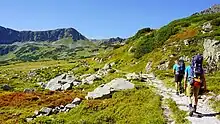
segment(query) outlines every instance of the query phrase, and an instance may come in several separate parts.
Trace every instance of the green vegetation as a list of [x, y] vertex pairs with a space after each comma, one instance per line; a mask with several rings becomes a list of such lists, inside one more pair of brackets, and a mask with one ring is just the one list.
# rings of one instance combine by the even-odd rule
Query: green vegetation
[[180, 110], [176, 104], [176, 102], [175, 102], [171, 99], [167, 99], [166, 102], [167, 105], [168, 103], [168, 107], [171, 109], [172, 113], [172, 117], [174, 120], [176, 124], [189, 124], [189, 121], [185, 118], [187, 115], [188, 114], [184, 111]]
[[116, 123], [120, 124], [131, 123], [141, 123], [150, 124], [155, 123], [160, 124], [165, 123], [165, 121], [163, 117], [162, 110], [160, 107], [161, 103], [160, 101], [160, 97], [155, 95], [152, 91], [152, 90], [147, 87], [140, 84], [139, 83], [138, 88], [139, 89], [128, 90], [120, 92], [117, 92], [113, 94], [112, 98], [108, 99], [100, 100], [96, 100], [84, 101], [81, 105], [67, 113], [63, 113], [56, 115], [55, 115], [48, 117], [37, 118], [33, 123], [46, 123], [44, 122], [51, 123]]

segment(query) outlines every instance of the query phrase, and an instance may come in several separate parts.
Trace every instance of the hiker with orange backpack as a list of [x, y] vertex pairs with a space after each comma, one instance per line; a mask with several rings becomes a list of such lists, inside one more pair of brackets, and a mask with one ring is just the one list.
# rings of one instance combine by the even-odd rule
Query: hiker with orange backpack
[[[202, 85], [204, 86], [204, 91], [206, 91], [206, 84], [204, 72], [202, 65], [203, 60], [203, 56], [199, 55], [195, 55], [192, 59], [192, 61], [191, 65], [187, 66], [185, 70], [184, 83], [184, 89], [186, 92], [187, 97], [188, 95], [189, 105], [189, 116], [192, 116], [194, 112], [196, 112], [197, 107], [198, 103], [198, 97], [199, 91]], [[194, 95], [194, 106], [192, 106], [192, 98]]]

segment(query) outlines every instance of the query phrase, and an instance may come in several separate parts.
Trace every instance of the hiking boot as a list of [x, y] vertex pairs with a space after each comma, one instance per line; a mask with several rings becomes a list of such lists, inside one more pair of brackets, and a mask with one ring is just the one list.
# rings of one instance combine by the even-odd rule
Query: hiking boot
[[193, 112], [196, 112], [197, 106], [194, 105], [193, 110]]
[[176, 95], [179, 95], [179, 92], [176, 92]]
[[193, 107], [189, 107], [189, 116], [192, 117], [194, 110], [194, 108]]

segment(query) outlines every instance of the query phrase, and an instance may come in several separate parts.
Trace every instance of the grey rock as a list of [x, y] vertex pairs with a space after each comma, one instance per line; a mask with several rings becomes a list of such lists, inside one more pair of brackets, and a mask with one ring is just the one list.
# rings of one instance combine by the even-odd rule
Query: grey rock
[[39, 112], [44, 115], [47, 116], [51, 114], [52, 110], [52, 108], [43, 107]]
[[64, 105], [60, 105], [60, 109], [64, 109], [66, 107]]
[[84, 79], [82, 79], [82, 84], [93, 84], [93, 81], [97, 80], [95, 79], [99, 79], [99, 78], [96, 74], [92, 74], [94, 75], [91, 75], [88, 77]]
[[206, 32], [210, 32], [212, 30], [212, 26], [210, 22], [206, 23], [204, 23], [202, 27], [203, 31]]
[[109, 64], [105, 64], [105, 66], [103, 68], [104, 70], [111, 69], [111, 65]]
[[134, 84], [131, 83], [125, 79], [121, 78], [117, 78], [115, 79], [110, 82], [106, 84], [103, 84], [96, 88], [93, 92], [89, 92], [85, 98], [88, 99], [92, 99], [105, 98], [110, 96], [112, 92], [121, 90], [130, 89], [134, 88]]
[[31, 93], [35, 92], [35, 89], [31, 88], [26, 88], [26, 90], [25, 88], [23, 92], [26, 93]]
[[220, 61], [220, 41], [216, 40], [206, 39], [204, 39], [204, 45], [203, 43], [204, 48], [204, 52], [203, 53], [204, 59], [207, 61], [208, 65], [207, 71], [210, 72], [215, 71], [219, 68], [217, 63]]
[[7, 84], [3, 84], [3, 86], [1, 88], [6, 91], [11, 90], [13, 88]]
[[82, 100], [80, 98], [76, 98], [70, 103], [77, 105], [79, 105], [80, 104]]
[[81, 84], [81, 82], [75, 81], [71, 84], [73, 84], [73, 86], [77, 86]]
[[51, 90], [51, 91], [62, 90], [66, 90], [71, 88], [72, 86], [72, 84], [74, 81], [76, 79], [71, 76], [66, 74], [63, 74], [55, 78], [50, 80], [47, 84], [45, 88]]
[[150, 62], [152, 61], [148, 62], [145, 68], [146, 72], [149, 72], [150, 71], [152, 66], [152, 62]]
[[70, 90], [72, 88], [72, 84], [67, 83], [63, 85], [62, 84], [61, 90]]
[[71, 109], [75, 107], [76, 107], [76, 105], [71, 103], [72, 104], [68, 104], [64, 107], [67, 109]]
[[33, 120], [33, 118], [26, 118], [26, 122], [29, 122]]
[[169, 61], [166, 62], [164, 61], [160, 63], [160, 66], [159, 64], [157, 68], [160, 70], [167, 70], [169, 66], [170, 61], [169, 63]]
[[111, 91], [117, 91], [121, 90], [130, 89], [134, 88], [134, 84], [130, 83], [130, 82], [123, 78], [117, 78], [113, 80], [107, 84], [106, 85], [110, 87]]
[[188, 46], [190, 45], [190, 43], [189, 39], [186, 39], [184, 40], [183, 41], [186, 46]]
[[127, 73], [129, 74], [125, 75], [128, 80], [140, 80], [140, 76], [138, 74], [132, 73]]

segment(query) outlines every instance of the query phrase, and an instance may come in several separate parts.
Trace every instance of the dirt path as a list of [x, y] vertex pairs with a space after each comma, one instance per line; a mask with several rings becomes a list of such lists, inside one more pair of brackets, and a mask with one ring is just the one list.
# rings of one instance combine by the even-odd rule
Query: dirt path
[[[169, 98], [173, 99], [181, 110], [188, 111], [188, 102], [187, 97], [183, 95], [177, 96], [175, 90], [170, 88], [168, 88], [164, 85], [163, 81], [162, 81], [158, 79], [152, 74], [144, 74], [148, 77], [146, 81], [149, 84], [157, 88], [158, 94], [162, 95], [163, 96], [163, 100], [167, 98]], [[204, 95], [201, 100], [200, 98], [199, 101], [197, 109], [197, 112], [202, 113], [203, 117], [200, 118], [196, 117], [192, 117], [188, 116], [187, 119], [193, 124], [220, 124], [220, 120], [219, 120], [214, 116], [216, 112], [215, 112], [209, 107], [208, 102], [211, 97], [208, 97]], [[172, 120], [171, 123], [173, 123]]]

